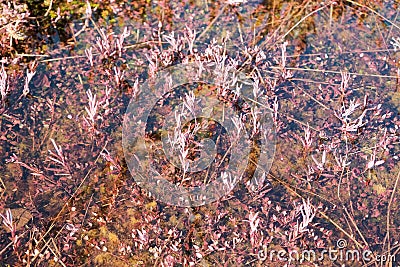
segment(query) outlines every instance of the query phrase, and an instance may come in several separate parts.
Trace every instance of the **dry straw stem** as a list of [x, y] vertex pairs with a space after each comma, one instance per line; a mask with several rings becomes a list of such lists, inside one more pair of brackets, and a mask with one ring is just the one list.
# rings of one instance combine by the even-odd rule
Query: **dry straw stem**
[[52, 8], [53, 2], [53, 0], [50, 0], [50, 2], [47, 10], [45, 14], [44, 13], [44, 17], [48, 16]]
[[327, 110], [329, 110], [333, 112], [333, 110], [329, 107], [324, 104], [316, 99], [316, 98], [311, 95], [305, 90], [301, 87], [296, 84], [290, 80], [289, 80], [293, 86], [294, 86], [298, 89], [302, 91], [305, 95], [309, 96], [311, 99], [322, 107]]
[[287, 35], [292, 31], [305, 20], [309, 17], [318, 12], [324, 9], [328, 6], [330, 6], [330, 2], [329, 4], [325, 4], [325, 5], [311, 12], [302, 18], [291, 28], [282, 36], [281, 37], [282, 40], [284, 40]]
[[[154, 43], [158, 43], [155, 41], [153, 41], [149, 40], [151, 41], [138, 42], [134, 44], [123, 46], [124, 49], [134, 49], [149, 48], [149, 44]], [[41, 60], [39, 62], [43, 63], [44, 62], [51, 62], [70, 59], [82, 58], [86, 58], [86, 55], [81, 56], [77, 55], [77, 56], [62, 57], [58, 58], [53, 58]], [[28, 57], [50, 57], [50, 55], [46, 55], [28, 54], [17, 54], [17, 56]], [[95, 28], [98, 33], [102, 38], [106, 38], [99, 28], [94, 20], [90, 17], [90, 20], [93, 24]], [[93, 56], [97, 56], [101, 54], [102, 53], [94, 53]], [[85, 30], [87, 26], [85, 26], [81, 31]], [[74, 41], [77, 42], [75, 38], [75, 35], [74, 37]]]
[[367, 6], [351, 0], [345, 0], [350, 3], [367, 9], [384, 20], [388, 22], [395, 27], [400, 30], [400, 27], [397, 25], [392, 21], [380, 14], [378, 12], [371, 8]]
[[[289, 120], [293, 121], [311, 129], [315, 131], [320, 131], [317, 128], [310, 126], [306, 123], [298, 120], [293, 117], [289, 116], [291, 115], [279, 113], [280, 116], [284, 116], [285, 117]], [[244, 96], [241, 96], [245, 99], [249, 101], [257, 104], [266, 108], [271, 112], [273, 112], [273, 110], [269, 107], [264, 104], [261, 103], [256, 100], [252, 99], [253, 98], [248, 98]]]
[[1, 191], [0, 196], [3, 196], [4, 192], [5, 194], [6, 189], [7, 189], [5, 184], [2, 178], [0, 176], [0, 183], [2, 186], [2, 187]]
[[[361, 248], [365, 247], [355, 239], [352, 234], [350, 234], [339, 225], [325, 213], [322, 211], [318, 210], [318, 212], [321, 216], [327, 220], [350, 239], [360, 248]], [[272, 177], [283, 185], [290, 191], [294, 194], [299, 197], [303, 200], [305, 200], [305, 198], [297, 192], [296, 191], [292, 186], [277, 178], [271, 175], [270, 176]], [[314, 195], [319, 197], [319, 195], [318, 194], [314, 194]]]
[[[143, 41], [145, 42], [141, 42], [129, 45], [122, 47], [125, 49], [137, 49], [148, 48], [149, 46], [149, 44], [156, 42], [154, 41]], [[39, 60], [38, 62], [42, 63], [46, 62], [50, 62], [66, 60], [73, 59], [82, 58], [86, 58], [86, 55], [81, 55], [83, 56], [77, 55], [76, 56], [72, 56], [64, 57], [54, 58]], [[17, 54], [17, 56], [26, 57], [51, 57], [50, 55], [30, 54], [26, 54], [22, 53], [24, 54]], [[93, 53], [93, 56], [97, 56], [101, 54], [102, 53]]]
[[[388, 48], [384, 49], [380, 49], [362, 50], [357, 50], [356, 52], [359, 53], [370, 53], [389, 52], [396, 52], [397, 50], [398, 49], [391, 48]], [[326, 54], [325, 52], [320, 52], [322, 53], [313, 53], [301, 54], [302, 57], [309, 57], [322, 56]], [[354, 54], [355, 52], [356, 51], [344, 51], [339, 54], [343, 55], [350, 54]], [[300, 54], [295, 54], [291, 55], [286, 55], [287, 58], [295, 58], [299, 57]], [[277, 57], [280, 57], [280, 55], [277, 55]], [[332, 58], [332, 56], [329, 57]]]
[[387, 213], [386, 223], [387, 231], [385, 238], [384, 245], [386, 241], [387, 243], [387, 252], [389, 256], [391, 251], [390, 236], [390, 218], [391, 208], [395, 194], [397, 190], [398, 185], [400, 178], [400, 171], [399, 171], [394, 185], [390, 199], [388, 204]]
[[210, 29], [213, 25], [223, 13], [228, 5], [229, 4], [225, 4], [218, 14], [215, 17], [209, 24], [206, 28], [197, 38], [200, 38], [206, 34]]
[[[386, 261], [386, 265], [384, 266], [390, 267], [397, 266], [392, 264], [394, 263], [390, 260], [394, 259], [395, 261], [395, 258], [389, 258], [390, 257], [397, 255], [400, 251], [400, 243], [392, 248], [392, 250], [397, 249], [391, 254], [387, 254], [387, 252], [379, 255], [382, 256], [386, 256], [390, 259], [388, 260], [390, 261]], [[377, 262], [377, 258], [375, 257], [374, 259], [367, 263], [361, 266], [363, 267], [367, 267], [372, 265], [379, 266], [383, 266], [383, 265], [382, 261], [381, 263]]]
[[[272, 22], [265, 25], [265, 27], [273, 28], [275, 25], [275, 23], [279, 24], [278, 25], [273, 33], [269, 34], [267, 35], [269, 36], [261, 36], [260, 40], [253, 40], [253, 45], [254, 45], [259, 41], [260, 41], [265, 37], [266, 39], [258, 46], [262, 47], [269, 44], [271, 40], [273, 40], [274, 37], [279, 36], [279, 37], [275, 39], [284, 39], [283, 37], [279, 35], [280, 29], [281, 31], [284, 26], [284, 25], [288, 25], [292, 19], [296, 17], [295, 14], [293, 17], [289, 15], [285, 15], [283, 19], [278, 20], [278, 21], [279, 22], [275, 22], [275, 18], [276, 17], [272, 16]], [[302, 13], [309, 5], [313, 3], [313, 2], [314, 1], [310, 0], [305, 4], [301, 6], [303, 7], [298, 11], [296, 15], [298, 14], [302, 14]], [[298, 23], [293, 27], [287, 32], [286, 32], [285, 36], [290, 33], [293, 29], [299, 25], [299, 23]], [[307, 16], [302, 19], [301, 19], [300, 23], [310, 16], [315, 13], [315, 11], [310, 14], [306, 15]], [[289, 7], [287, 13], [291, 12], [294, 5], [289, 5]], [[245, 62], [248, 63], [250, 59], [249, 59]], [[325, 8], [324, 6], [320, 9]]]
[[[60, 216], [61, 214], [68, 205], [68, 204], [79, 192], [79, 191], [83, 184], [89, 176], [89, 175], [94, 168], [95, 170], [95, 166], [92, 166], [84, 177], [72, 196], [65, 203], [61, 209], [52, 221], [51, 225], [50, 226], [43, 236], [36, 242], [36, 246], [38, 246], [50, 232], [53, 228], [54, 227], [57, 220]], [[107, 140], [105, 144], [103, 147], [100, 151], [96, 159], [93, 164], [94, 165], [95, 165], [101, 156], [101, 154], [105, 149], [108, 144]], [[49, 241], [45, 242], [45, 243], [42, 247], [40, 251], [41, 251], [47, 246]], [[36, 254], [32, 260], [33, 263], [35, 261], [39, 254]]]
[[353, 216], [351, 216], [347, 210], [348, 209], [344, 206], [343, 205], [343, 209], [353, 225], [353, 226], [356, 230], [359, 235], [363, 241], [367, 248], [371, 248], [370, 247], [369, 243], [368, 243], [359, 229], [355, 221], [354, 220]]
[[[306, 189], [301, 189], [303, 188], [296, 187], [278, 178], [271, 174], [268, 174], [272, 176], [271, 177], [279, 183], [285, 186], [285, 187], [289, 187], [293, 190], [297, 191], [301, 191], [308, 195], [316, 197], [332, 205], [333, 206], [338, 206], [338, 204], [333, 202], [330, 200], [317, 193], [315, 193]], [[297, 177], [292, 174], [293, 177], [296, 178], [298, 178]]]
[[[346, 207], [343, 203], [340, 194], [340, 189], [345, 169], [343, 167], [339, 180], [337, 192], [337, 196], [342, 205], [342, 208], [345, 212], [349, 220], [353, 226], [356, 230], [356, 231], [359, 235], [368, 248], [370, 247], [369, 244], [364, 237], [362, 233], [359, 229], [353, 217], [348, 211]], [[346, 149], [345, 162], [347, 162], [348, 154], [348, 144], [347, 139], [345, 140], [346, 144]], [[350, 230], [352, 228], [350, 224], [349, 226]], [[347, 218], [346, 221], [348, 222]]]
[[[335, 204], [323, 197], [315, 193], [307, 191], [308, 190], [301, 189], [293, 186], [281, 179], [270, 173], [268, 173], [268, 176], [274, 180], [281, 184], [292, 193], [296, 196], [300, 198], [305, 201], [307, 199], [296, 191], [302, 191], [326, 201], [336, 206]], [[358, 248], [363, 248], [368, 245], [363, 237], [364, 236], [361, 236], [365, 244], [364, 246], [354, 238], [352, 234], [349, 233], [345, 230], [332, 219], [325, 213], [322, 211], [318, 210], [318, 212], [322, 217], [328, 221], [335, 227], [345, 235], [356, 244]], [[265, 172], [266, 172], [261, 165], [257, 166], [261, 169]], [[248, 159], [254, 164], [257, 164], [252, 159]]]
[[[359, 242], [349, 233], [345, 230], [326, 214], [322, 211], [318, 210], [318, 212], [322, 217], [328, 221], [351, 240], [360, 248], [364, 248], [366, 246], [364, 246]], [[275, 176], [268, 172], [268, 176], [274, 180], [281, 184], [296, 196], [302, 199], [302, 200], [306, 200], [307, 199], [296, 191], [300, 188], [296, 188], [291, 185], [283, 180]], [[313, 195], [323, 199], [326, 200], [317, 194], [309, 192], [306, 192], [313, 194]], [[264, 171], [265, 171], [262, 166], [258, 166]], [[304, 191], [306, 190], [302, 190], [300, 191]], [[331, 203], [333, 202], [328, 201]], [[367, 245], [366, 242], [365, 245]]]
[[[363, 248], [364, 246], [360, 243], [350, 234], [345, 230], [326, 214], [322, 211], [318, 210], [318, 212], [321, 216], [327, 220], [356, 244], [359, 248]], [[306, 190], [295, 188], [293, 186], [269, 173], [268, 176], [270, 177], [281, 184], [295, 195], [303, 200], [307, 199], [297, 192], [297, 190], [306, 191]], [[330, 201], [325, 198], [324, 198], [317, 194], [310, 192], [307, 191], [307, 193], [311, 194], [331, 203]]]
[[[341, 72], [339, 71], [328, 70], [312, 69], [300, 68], [286, 67], [287, 70], [302, 71], [307, 71], [318, 72], [336, 74], [341, 74]], [[398, 79], [398, 76], [387, 75], [371, 74], [365, 74], [350, 72], [347, 73], [350, 75], [362, 76], [371, 77], [385, 78], [394, 79]], [[273, 66], [269, 67], [273, 69], [275, 69], [273, 68], [279, 69], [279, 67]]]

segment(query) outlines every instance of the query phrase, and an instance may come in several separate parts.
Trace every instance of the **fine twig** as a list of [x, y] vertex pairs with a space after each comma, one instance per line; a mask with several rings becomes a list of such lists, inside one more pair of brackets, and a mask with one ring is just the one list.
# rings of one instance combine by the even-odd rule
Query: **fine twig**
[[387, 232], [386, 233], [385, 240], [387, 243], [387, 249], [389, 255], [391, 250], [390, 235], [390, 219], [391, 209], [393, 202], [394, 197], [397, 190], [397, 188], [400, 178], [400, 171], [399, 171], [393, 188], [390, 199], [388, 204], [386, 220], [386, 228]]
[[204, 36], [211, 28], [218, 19], [223, 13], [228, 5], [229, 4], [225, 4], [218, 14], [215, 17], [208, 25], [204, 31], [197, 37], [198, 39]]

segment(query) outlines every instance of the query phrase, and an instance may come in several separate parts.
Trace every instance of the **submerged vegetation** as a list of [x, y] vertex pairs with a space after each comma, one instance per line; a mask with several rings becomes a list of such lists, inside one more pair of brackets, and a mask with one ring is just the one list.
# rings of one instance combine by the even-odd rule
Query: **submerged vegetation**
[[[400, 177], [400, 57], [400, 20], [398, 3], [394, 1], [234, 1], [99, 1], [32, 1], [3, 1], [0, 11], [0, 156], [0, 262], [5, 266], [376, 266], [394, 266], [399, 259], [400, 245], [399, 181]], [[238, 128], [248, 130], [253, 136], [269, 136], [270, 132], [258, 125], [260, 114], [238, 100], [242, 96], [239, 89], [228, 89], [233, 83], [225, 69], [243, 72], [252, 82], [253, 101], [270, 111], [276, 143], [270, 169], [255, 184], [243, 178], [228, 195], [212, 203], [196, 207], [178, 207], [164, 203], [136, 183], [122, 144], [124, 115], [130, 102], [144, 94], [142, 84], [158, 82], [157, 74], [174, 66], [188, 63], [216, 67], [221, 83], [216, 86], [198, 86], [179, 95], [159, 93], [162, 99], [154, 109], [152, 120], [146, 122], [146, 142], [153, 149], [151, 155], [164, 179], [186, 187], [208, 182], [225, 174], [231, 141], [220, 140], [221, 125], [211, 120], [185, 121], [173, 130], [168, 141], [178, 150], [177, 164], [170, 164], [158, 145], [164, 130], [161, 117], [186, 118], [200, 96], [214, 96], [228, 107], [234, 106], [242, 115], [234, 123]], [[203, 157], [201, 138], [213, 139], [217, 147], [214, 154], [218, 168], [204, 170], [191, 180], [185, 163]], [[255, 171], [260, 151], [252, 150], [245, 174], [250, 177]], [[173, 107], [181, 99], [188, 114], [173, 114]], [[359, 258], [349, 257], [347, 251], [359, 251]], [[333, 260], [325, 251], [338, 250]], [[314, 257], [302, 257], [303, 251], [315, 253]]]

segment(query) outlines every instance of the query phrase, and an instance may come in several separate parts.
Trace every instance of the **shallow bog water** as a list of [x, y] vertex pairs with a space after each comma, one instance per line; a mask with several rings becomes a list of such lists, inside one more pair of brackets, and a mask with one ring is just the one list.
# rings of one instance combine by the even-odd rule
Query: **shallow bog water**
[[[264, 248], [290, 250], [335, 248], [338, 238], [347, 240], [349, 248], [367, 248], [378, 254], [395, 254], [398, 249], [398, 189], [395, 182], [399, 169], [399, 114], [400, 110], [399, 55], [400, 42], [398, 8], [395, 2], [361, 4], [351, 1], [342, 1], [337, 4], [289, 1], [249, 1], [245, 3], [231, 3], [200, 1], [168, 2], [130, 1], [107, 4], [92, 3], [92, 19], [85, 18], [86, 5], [73, 2], [69, 5], [63, 3], [61, 10], [71, 13], [74, 5], [79, 6], [68, 23], [60, 24], [45, 35], [38, 29], [29, 35], [38, 39], [17, 64], [7, 64], [7, 72], [24, 69], [27, 61], [37, 61], [36, 74], [29, 84], [30, 95], [20, 98], [25, 73], [14, 75], [9, 103], [1, 117], [2, 193], [2, 208], [9, 208], [23, 223], [18, 224], [18, 230], [36, 227], [35, 242], [26, 233], [21, 242], [21, 250], [37, 248], [43, 256], [15, 256], [10, 246], [2, 257], [13, 264], [24, 257], [38, 265], [55, 264], [55, 254], [66, 266], [87, 260], [96, 265], [155, 266], [173, 264], [211, 266], [221, 262], [229, 266], [273, 263], [260, 259], [258, 252]], [[166, 205], [138, 186], [125, 161], [122, 145], [123, 116], [129, 102], [146, 79], [151, 79], [154, 64], [159, 64], [155, 72], [183, 62], [196, 61], [195, 53], [205, 53], [213, 42], [229, 60], [237, 60], [239, 68], [249, 76], [256, 75], [262, 78], [263, 104], [275, 109], [276, 146], [271, 168], [256, 191], [240, 182], [232, 193], [209, 205], [188, 209]], [[304, 221], [305, 198], [315, 206], [315, 217], [308, 223], [309, 231], [299, 232], [299, 222]], [[181, 176], [179, 169], [159, 164], [163, 174]], [[256, 45], [266, 56], [259, 60], [253, 56]], [[0, 237], [6, 241], [10, 233], [5, 231]], [[45, 241], [51, 238], [56, 241], [50, 247]], [[131, 35], [122, 38], [126, 26]], [[324, 265], [333, 263], [326, 259], [318, 263]], [[168, 55], [174, 45], [181, 48]], [[196, 37], [190, 46], [190, 33]], [[178, 36], [186, 36], [180, 42]]]

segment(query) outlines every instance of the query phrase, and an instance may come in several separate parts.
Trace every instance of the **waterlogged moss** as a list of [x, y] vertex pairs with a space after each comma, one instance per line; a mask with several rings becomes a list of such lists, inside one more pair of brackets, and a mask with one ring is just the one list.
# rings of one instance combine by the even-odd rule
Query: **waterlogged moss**
[[140, 212], [134, 209], [133, 209], [130, 208], [125, 211], [127, 216], [126, 215], [126, 219], [122, 221], [122, 224], [118, 227], [118, 231], [124, 232], [129, 231], [130, 231], [133, 229], [137, 229], [140, 224], [142, 221]]
[[391, 103], [396, 107], [398, 112], [400, 113], [400, 91], [395, 91], [397, 92], [394, 92], [390, 94], [389, 95], [391, 99]]
[[102, 253], [95, 256], [94, 261], [95, 264], [101, 266], [121, 266], [126, 267], [130, 266], [125, 262], [116, 258], [115, 256], [110, 253]]
[[157, 207], [157, 202], [155, 201], [153, 201], [145, 205], [146, 209], [147, 209], [151, 211], [156, 209]]
[[373, 190], [376, 191], [377, 194], [380, 195], [381, 195], [386, 192], [387, 189], [381, 184], [373, 184]]
[[146, 260], [152, 257], [150, 253], [146, 252], [145, 252], [139, 257], [132, 257], [128, 259], [124, 260], [117, 257], [110, 253], [102, 253], [95, 256], [93, 260], [97, 267], [98, 266], [108, 266], [112, 267], [117, 266], [125, 267], [140, 266], [150, 266], [150, 261]]
[[109, 244], [113, 247], [117, 246], [119, 243], [119, 239], [117, 235], [117, 234], [110, 232], [109, 231], [107, 238], [109, 242]]
[[83, 241], [81, 239], [77, 239], [76, 241], [76, 245], [80, 247], [83, 245]]

